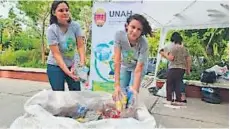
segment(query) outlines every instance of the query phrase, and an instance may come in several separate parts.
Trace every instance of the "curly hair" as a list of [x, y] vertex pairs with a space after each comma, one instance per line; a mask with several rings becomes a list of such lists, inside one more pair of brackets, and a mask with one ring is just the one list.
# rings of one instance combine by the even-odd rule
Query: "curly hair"
[[152, 36], [152, 29], [145, 17], [139, 14], [136, 14], [132, 15], [126, 19], [128, 20], [126, 22], [128, 26], [129, 24], [132, 20], [136, 20], [140, 22], [141, 23], [143, 27], [142, 34], [140, 35], [145, 35], [146, 37], [149, 33], [150, 36]]

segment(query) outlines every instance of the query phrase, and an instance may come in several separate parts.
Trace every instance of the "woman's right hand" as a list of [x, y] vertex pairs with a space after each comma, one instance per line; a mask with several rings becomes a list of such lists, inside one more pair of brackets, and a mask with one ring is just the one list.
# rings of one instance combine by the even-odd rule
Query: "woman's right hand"
[[120, 86], [115, 86], [115, 89], [113, 95], [113, 100], [114, 100], [121, 94], [121, 90]]
[[78, 81], [79, 79], [79, 77], [75, 75], [73, 71], [71, 70], [67, 75], [73, 79], [74, 81]]

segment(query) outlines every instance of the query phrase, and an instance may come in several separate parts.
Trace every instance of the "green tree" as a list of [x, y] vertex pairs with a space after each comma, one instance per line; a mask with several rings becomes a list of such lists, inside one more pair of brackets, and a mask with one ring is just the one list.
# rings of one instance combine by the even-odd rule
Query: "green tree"
[[22, 31], [21, 24], [20, 26], [19, 21], [15, 16], [15, 14], [14, 16], [11, 9], [9, 12], [9, 18], [0, 19], [0, 25], [2, 40], [3, 49], [8, 48], [10, 46], [14, 47], [12, 48], [13, 50], [15, 45], [14, 42], [15, 44], [14, 40], [15, 42], [15, 37], [19, 35]]
[[[25, 21], [24, 23], [28, 23], [26, 24], [31, 27], [38, 32], [39, 35], [41, 40], [42, 59], [43, 64], [45, 61], [45, 30], [48, 25], [50, 12], [51, 2], [53, 1], [19, 1], [17, 5], [17, 8], [23, 12], [24, 12], [26, 16], [30, 18], [32, 22]], [[84, 7], [86, 5], [92, 6], [92, 2], [90, 1], [69, 1], [70, 11], [72, 12], [72, 16], [73, 20], [75, 20], [79, 19], [79, 14], [83, 6]]]
[[155, 33], [153, 35], [155, 36], [151, 37], [147, 37], [149, 49], [149, 55], [150, 57], [154, 57], [158, 55], [157, 54], [160, 38], [160, 30], [158, 30], [152, 33]]
[[91, 30], [92, 16], [92, 10], [90, 6], [84, 6], [81, 11], [79, 15], [80, 20], [80, 24], [81, 23], [83, 27], [82, 27], [85, 33], [85, 37], [86, 49], [86, 53], [87, 55], [91, 54], [91, 34], [92, 28]]
[[[189, 46], [188, 48], [192, 54], [192, 55], [199, 56], [204, 56], [208, 61], [209, 64], [210, 62], [210, 65], [214, 65], [216, 62], [220, 62], [226, 55], [226, 51], [225, 49], [227, 46], [229, 38], [229, 28], [212, 28], [208, 29], [192, 30], [190, 30], [181, 31], [183, 34], [183, 38], [185, 38], [185, 44]], [[197, 51], [198, 50], [200, 51], [202, 48], [202, 52], [198, 54]]]
[[12, 8], [9, 10], [8, 17], [10, 20], [8, 20], [8, 22], [6, 26], [7, 31], [8, 29], [9, 39], [10, 37], [9, 41], [11, 41], [11, 45], [13, 50], [18, 50], [17, 41], [15, 38], [16, 37], [22, 32], [22, 29], [20, 23], [20, 19], [18, 19], [16, 14], [14, 12], [13, 8]]
[[15, 38], [15, 44], [16, 44], [14, 49], [17, 50], [27, 50], [40, 49], [40, 41], [39, 37], [37, 37], [34, 35], [32, 35], [33, 31], [28, 29], [26, 29], [26, 30], [22, 32], [17, 36]]
[[51, 1], [19, 1], [17, 5], [17, 8], [25, 13], [26, 16], [29, 17], [32, 22], [25, 21], [24, 23], [33, 28], [39, 34], [41, 41], [41, 46], [42, 56], [41, 54], [42, 59], [42, 63], [45, 63], [45, 29], [48, 25], [48, 18], [50, 10], [50, 5]]
[[[87, 7], [85, 6], [92, 7], [92, 1], [70, 1], [68, 2], [69, 4], [71, 13], [73, 20], [83, 20], [85, 19], [81, 19], [80, 13], [83, 11], [83, 13], [85, 9], [88, 9], [84, 7]], [[86, 11], [87, 13], [87, 10]]]

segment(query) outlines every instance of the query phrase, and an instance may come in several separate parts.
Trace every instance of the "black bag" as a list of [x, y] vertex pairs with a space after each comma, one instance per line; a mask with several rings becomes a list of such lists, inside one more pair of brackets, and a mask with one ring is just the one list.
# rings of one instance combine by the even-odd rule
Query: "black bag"
[[210, 88], [204, 87], [201, 89], [202, 101], [203, 101], [214, 104], [220, 104], [221, 102], [220, 92], [218, 88]]
[[205, 71], [201, 74], [201, 82], [208, 83], [212, 83], [216, 82], [217, 77], [215, 72], [213, 71], [209, 72]]

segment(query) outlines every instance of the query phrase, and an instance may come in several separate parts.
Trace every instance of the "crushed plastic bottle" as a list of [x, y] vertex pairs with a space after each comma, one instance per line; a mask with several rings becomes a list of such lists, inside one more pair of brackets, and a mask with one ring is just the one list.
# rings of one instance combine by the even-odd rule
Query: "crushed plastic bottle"
[[82, 66], [80, 63], [80, 58], [78, 54], [75, 54], [74, 59], [74, 71], [77, 76], [80, 77], [80, 81], [85, 82], [88, 80], [88, 76], [89, 68], [85, 66]]
[[78, 105], [77, 104], [75, 117], [76, 119], [80, 118], [84, 118], [86, 114], [86, 112], [89, 110], [85, 107], [80, 105]]

